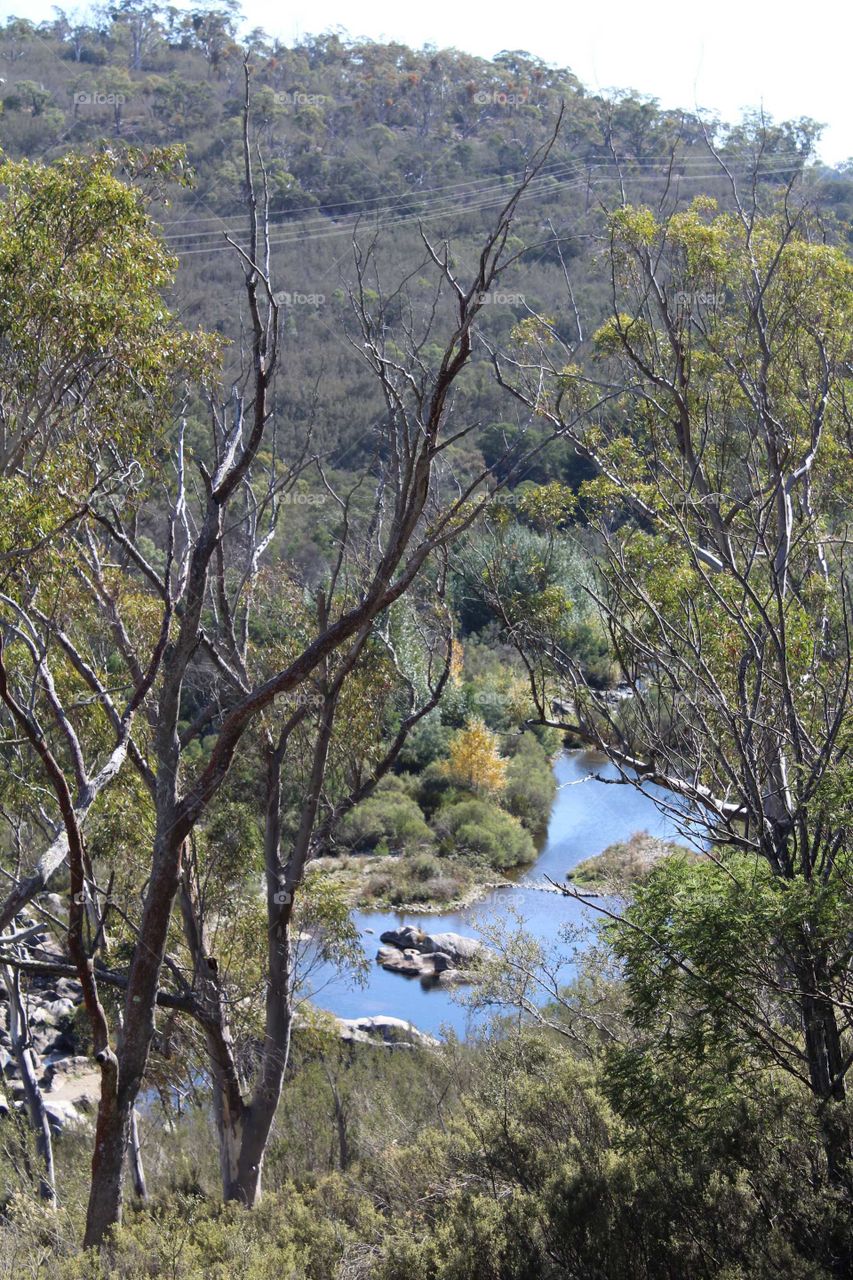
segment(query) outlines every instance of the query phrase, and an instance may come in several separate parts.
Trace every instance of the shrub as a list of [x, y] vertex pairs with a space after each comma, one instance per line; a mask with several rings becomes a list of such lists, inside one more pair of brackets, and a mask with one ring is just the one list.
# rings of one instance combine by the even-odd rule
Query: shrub
[[364, 890], [366, 897], [396, 905], [414, 903], [447, 902], [457, 897], [467, 888], [471, 878], [469, 870], [460, 864], [451, 865], [429, 853], [420, 853], [412, 856], [404, 856], [389, 862], [388, 868], [368, 877]]
[[533, 832], [542, 832], [546, 827], [556, 791], [556, 782], [548, 755], [534, 734], [526, 731], [519, 740], [515, 752], [507, 767], [507, 780], [502, 801], [507, 810], [518, 818], [527, 829]]
[[432, 834], [416, 801], [402, 790], [402, 785], [395, 779], [345, 816], [338, 830], [338, 841], [345, 846], [360, 851], [368, 851], [383, 847], [385, 851], [431, 845]]
[[472, 798], [459, 801], [440, 809], [434, 820], [434, 827], [443, 852], [461, 854], [495, 869], [502, 869], [534, 860], [536, 853], [534, 842], [517, 818], [492, 804]]
[[488, 728], [482, 719], [474, 718], [467, 727], [456, 733], [451, 740], [448, 759], [444, 767], [452, 781], [470, 791], [487, 794], [496, 794], [504, 789], [506, 778], [506, 760], [500, 755], [498, 735]]
[[440, 808], [457, 800], [458, 792], [442, 761], [437, 761], [430, 765], [420, 777], [417, 793], [417, 800], [420, 808], [429, 818]]
[[440, 713], [436, 710], [424, 717], [414, 728], [400, 753], [398, 764], [401, 769], [420, 773], [436, 760], [446, 755], [452, 731], [442, 723]]
[[442, 873], [443, 869], [442, 865], [438, 858], [429, 853], [420, 853], [406, 859], [406, 865], [409, 875], [416, 880], [425, 881]]

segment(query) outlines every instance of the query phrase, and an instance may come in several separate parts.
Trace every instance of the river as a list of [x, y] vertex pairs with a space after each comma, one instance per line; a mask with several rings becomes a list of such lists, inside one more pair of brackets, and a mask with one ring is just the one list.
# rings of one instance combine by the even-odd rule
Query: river
[[[366, 986], [359, 986], [327, 965], [312, 970], [312, 1000], [319, 1006], [340, 1017], [388, 1015], [409, 1020], [422, 1030], [440, 1036], [446, 1029], [464, 1037], [474, 1015], [454, 991], [384, 970], [374, 962], [381, 932], [405, 924], [418, 924], [430, 933], [449, 931], [478, 937], [489, 920], [521, 918], [527, 931], [548, 947], [559, 943], [564, 926], [584, 923], [594, 914], [574, 899], [533, 887], [549, 878], [560, 882], [576, 864], [642, 829], [662, 838], [680, 838], [677, 829], [659, 810], [652, 799], [629, 785], [613, 785], [588, 777], [593, 770], [606, 778], [616, 778], [616, 771], [599, 757], [583, 751], [564, 751], [554, 764], [558, 787], [541, 853], [514, 884], [493, 891], [471, 906], [444, 914], [407, 911], [355, 912], [353, 917], [372, 966]], [[571, 964], [567, 964], [565, 978], [571, 977]]]

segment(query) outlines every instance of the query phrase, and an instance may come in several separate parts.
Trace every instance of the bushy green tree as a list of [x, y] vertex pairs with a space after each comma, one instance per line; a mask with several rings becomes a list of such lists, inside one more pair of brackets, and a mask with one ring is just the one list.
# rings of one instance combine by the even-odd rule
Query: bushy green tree
[[432, 821], [442, 852], [459, 854], [497, 870], [533, 861], [536, 851], [532, 837], [516, 818], [493, 804], [479, 798], [460, 799], [441, 808]]
[[337, 840], [343, 846], [358, 851], [374, 850], [400, 852], [431, 846], [433, 835], [416, 801], [404, 791], [396, 778], [385, 782], [374, 795], [350, 811], [342, 821], [337, 832]]

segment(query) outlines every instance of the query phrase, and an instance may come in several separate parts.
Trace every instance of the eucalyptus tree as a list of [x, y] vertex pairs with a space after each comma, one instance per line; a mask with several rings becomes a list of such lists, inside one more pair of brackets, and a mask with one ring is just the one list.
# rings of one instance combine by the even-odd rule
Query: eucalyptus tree
[[[239, 859], [230, 877], [224, 874], [216, 835], [201, 830], [183, 867], [180, 907], [196, 999], [193, 1016], [202, 1028], [218, 1136], [223, 1197], [252, 1207], [260, 1200], [265, 1152], [279, 1107], [296, 1015], [305, 1005], [318, 959], [329, 959], [357, 970], [357, 944], [346, 911], [319, 864], [306, 893], [306, 878], [314, 860], [328, 850], [340, 818], [371, 793], [396, 762], [411, 731], [437, 705], [449, 677], [453, 649], [451, 623], [438, 607], [433, 593], [412, 592], [406, 605], [419, 618], [413, 636], [401, 618], [384, 620], [360, 646], [332, 658], [267, 724], [257, 743], [257, 761], [240, 772], [255, 780], [266, 889], [264, 903], [248, 904], [247, 918], [256, 922], [224, 956], [217, 940], [227, 936], [235, 899], [245, 898], [246, 862]], [[279, 1133], [291, 1122], [287, 1104], [278, 1119]], [[252, 997], [260, 976], [263, 1012]]]
[[[21, 873], [6, 906], [12, 913], [48, 879], [67, 851], [71, 890], [67, 928], [68, 954], [83, 987], [101, 1081], [85, 1242], [99, 1245], [121, 1218], [124, 1160], [155, 1031], [158, 1004], [194, 1014], [220, 1046], [228, 1032], [216, 1015], [217, 984], [193, 934], [192, 842], [238, 755], [259, 740], [268, 754], [266, 853], [268, 953], [267, 1053], [254, 1100], [234, 1108], [227, 1130], [229, 1193], [253, 1203], [258, 1193], [263, 1150], [278, 1099], [290, 1035], [290, 923], [292, 903], [310, 857], [341, 810], [363, 798], [391, 764], [408, 729], [435, 704], [451, 658], [443, 623], [431, 625], [436, 664], [425, 688], [411, 688], [395, 732], [375, 760], [336, 793], [325, 787], [337, 716], [350, 676], [365, 666], [372, 648], [391, 643], [381, 621], [427, 570], [439, 583], [446, 548], [482, 511], [489, 468], [456, 482], [446, 459], [474, 425], [455, 421], [450, 393], [471, 358], [478, 314], [500, 273], [516, 208], [549, 151], [544, 147], [499, 212], [468, 280], [461, 284], [447, 247], [424, 240], [425, 262], [435, 276], [435, 299], [424, 315], [407, 306], [406, 281], [388, 296], [375, 283], [376, 245], [356, 250], [353, 342], [381, 391], [383, 410], [376, 427], [374, 465], [344, 493], [332, 486], [308, 438], [292, 440], [278, 429], [276, 382], [281, 363], [281, 299], [271, 275], [266, 172], [254, 159], [247, 68], [243, 134], [249, 234], [231, 245], [243, 266], [247, 328], [245, 359], [226, 392], [215, 389], [214, 343], [197, 338], [210, 431], [204, 439], [193, 402], [186, 405], [177, 433], [138, 439], [124, 431], [140, 409], [161, 404], [145, 387], [146, 364], [127, 381], [127, 415], [98, 406], [99, 386], [62, 388], [61, 405], [79, 411], [102, 451], [63, 521], [62, 568], [68, 586], [51, 594], [35, 575], [28, 596], [8, 596], [0, 690], [10, 729], [9, 746], [34, 766], [42, 821], [60, 827], [51, 859], [28, 878]], [[307, 611], [286, 590], [259, 629], [253, 613], [264, 564], [292, 487], [312, 467], [337, 513], [333, 560]], [[142, 788], [135, 800], [141, 848], [133, 899], [118, 899], [93, 866], [82, 822], [97, 799], [88, 757], [104, 751], [105, 724], [118, 743], [97, 777], [131, 762]], [[296, 727], [313, 722], [307, 794], [289, 851], [282, 853], [276, 772]], [[98, 335], [98, 272], [109, 271], [109, 245], [97, 240], [82, 261], [91, 273], [92, 333]], [[168, 951], [179, 893], [194, 965], [187, 975]], [[131, 933], [126, 971], [105, 964], [110, 917]], [[101, 995], [105, 986], [122, 990], [122, 1010], [113, 1028]], [[366, 521], [354, 519], [353, 497], [366, 482], [372, 491]], [[73, 451], [78, 435], [60, 413], [53, 437]], [[152, 356], [155, 392], [165, 395], [170, 378]], [[143, 320], [143, 334], [171, 321], [160, 311]], [[20, 389], [12, 378], [1, 390], [13, 407]], [[113, 454], [122, 462], [112, 483], [103, 475]], [[185, 339], [165, 345], [174, 363]], [[103, 163], [93, 183], [110, 182]], [[46, 333], [41, 358], [53, 355]], [[199, 753], [202, 733], [213, 745]], [[138, 197], [126, 197], [137, 217]]]
[[[93, 158], [69, 157], [52, 166], [7, 161], [0, 168], [0, 472], [0, 583], [7, 650], [27, 651], [57, 712], [57, 694], [43, 661], [46, 618], [53, 617], [54, 647], [97, 669], [105, 660], [103, 636], [81, 658], [55, 614], [62, 600], [82, 602], [73, 546], [93, 503], [138, 497], [144, 467], [156, 462], [183, 379], [196, 378], [213, 351], [208, 339], [186, 333], [163, 305], [162, 294], [176, 266], [153, 231], [148, 212], [149, 199], [178, 174], [179, 154], [155, 150], [147, 154], [106, 151]], [[72, 750], [72, 805], [77, 825], [83, 825], [98, 795], [115, 777], [127, 756], [134, 719], [154, 677], [160, 654], [156, 643], [137, 665], [132, 680], [101, 700], [106, 720]], [[29, 851], [41, 839], [45, 847], [0, 906], [0, 927], [5, 929], [19, 910], [49, 881], [68, 854], [68, 833], [62, 822], [47, 812], [14, 760], [21, 746], [6, 748], [7, 780], [16, 790], [15, 839]], [[70, 744], [70, 725], [62, 728]]]
[[[492, 595], [528, 666], [541, 717], [605, 751], [625, 782], [666, 788], [665, 808], [696, 837], [762, 861], [781, 890], [780, 919], [762, 1000], [740, 1011], [774, 1060], [807, 1084], [821, 1119], [827, 1177], [849, 1196], [853, 1182], [846, 1100], [851, 1051], [849, 916], [851, 625], [847, 519], [853, 484], [850, 382], [853, 267], [789, 188], [762, 210], [755, 185], [746, 197], [732, 178], [729, 212], [702, 198], [673, 212], [623, 205], [608, 217], [612, 313], [585, 352], [565, 345], [548, 319], [530, 318], [519, 329], [513, 358], [494, 357], [499, 378], [512, 394], [595, 465], [597, 477], [582, 487], [574, 518], [598, 557], [582, 595], [605, 629], [629, 697], [619, 700], [592, 688], [571, 649], [571, 603], [556, 589], [527, 610], [502, 586], [506, 573], [497, 559], [491, 566]], [[687, 980], [701, 982], [700, 967], [682, 957]], [[679, 964], [676, 953], [659, 955], [660, 965]]]

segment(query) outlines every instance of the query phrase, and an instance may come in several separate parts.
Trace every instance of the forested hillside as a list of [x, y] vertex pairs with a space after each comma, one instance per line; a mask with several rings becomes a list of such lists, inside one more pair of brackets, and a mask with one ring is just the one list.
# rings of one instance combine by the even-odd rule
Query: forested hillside
[[[465, 265], [536, 148], [545, 144], [563, 107], [560, 132], [514, 223], [512, 248], [518, 259], [502, 276], [500, 289], [481, 324], [501, 344], [517, 321], [532, 312], [550, 317], [566, 339], [593, 333], [609, 310], [607, 275], [596, 256], [602, 245], [602, 211], [622, 199], [656, 204], [666, 190], [672, 203], [704, 193], [729, 201], [729, 180], [705, 146], [704, 129], [712, 129], [720, 159], [748, 186], [753, 174], [768, 192], [806, 168], [805, 185], [843, 241], [848, 239], [853, 209], [853, 178], [809, 162], [818, 127], [808, 119], [762, 129], [758, 119], [728, 125], [667, 111], [628, 92], [613, 101], [589, 95], [568, 69], [554, 69], [522, 52], [502, 52], [491, 63], [455, 51], [354, 44], [335, 34], [314, 38], [291, 50], [255, 31], [248, 41], [253, 68], [252, 116], [269, 183], [272, 259], [277, 286], [295, 299], [285, 314], [290, 377], [287, 411], [303, 423], [313, 413], [317, 432], [334, 433], [348, 467], [364, 461], [363, 437], [377, 403], [375, 389], [350, 357], [339, 323], [352, 277], [352, 236], [381, 238], [381, 274], [371, 287], [407, 279], [414, 303], [430, 304], [429, 282], [415, 270], [423, 255], [420, 226], [438, 242], [447, 235]], [[7, 156], [45, 159], [106, 143], [184, 147], [192, 186], [168, 190], [168, 208], [154, 210], [168, 248], [180, 261], [175, 295], [183, 322], [237, 337], [239, 261], [224, 237], [245, 240], [242, 143], [243, 53], [236, 8], [163, 12], [135, 0], [115, 7], [97, 26], [60, 13], [52, 25], [10, 19], [3, 34], [2, 143]], [[518, 416], [490, 379], [472, 373], [469, 386], [460, 387], [460, 412], [474, 415], [485, 429]], [[569, 270], [577, 312], [565, 288], [564, 266]], [[567, 465], [554, 460], [548, 469], [558, 479]]]
[[[125, 0], [106, 10], [7, 20], [0, 37], [0, 1274], [46, 1280], [157, 1276], [259, 1280], [825, 1280], [853, 1275], [851, 676], [849, 514], [853, 497], [853, 171], [819, 163], [815, 121], [704, 120], [632, 94], [592, 95], [572, 74], [516, 50], [492, 58], [318, 35], [291, 47], [245, 26], [235, 3], [192, 11]], [[605, 832], [609, 794], [642, 793], [666, 832], [625, 831], [542, 873], [562, 761], [596, 784]], [[467, 1035], [432, 1035], [381, 1007], [376, 975], [468, 1010]], [[328, 986], [345, 981], [361, 1017], [332, 1016]], [[475, 936], [454, 932], [483, 901], [497, 908]], [[548, 930], [514, 907], [539, 893]]]

